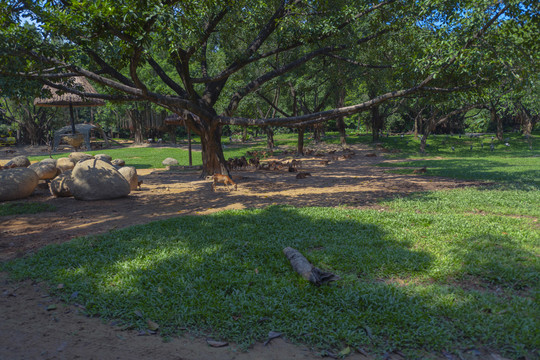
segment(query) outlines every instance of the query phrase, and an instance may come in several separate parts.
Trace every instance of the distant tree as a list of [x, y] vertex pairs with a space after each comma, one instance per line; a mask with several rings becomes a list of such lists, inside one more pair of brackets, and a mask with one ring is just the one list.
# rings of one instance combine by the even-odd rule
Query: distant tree
[[[81, 74], [104, 88], [99, 95], [81, 94], [113, 101], [148, 101], [185, 117], [189, 127], [200, 135], [202, 144], [203, 175], [228, 172], [221, 145], [221, 130], [224, 125], [259, 126], [295, 125], [301, 127], [350, 115], [376, 107], [388, 100], [448, 85], [443, 79], [448, 76], [466, 83], [467, 72], [488, 45], [529, 38], [538, 30], [538, 24], [530, 24], [537, 7], [536, 1], [409, 1], [387, 0], [377, 2], [350, 0], [325, 1], [281, 0], [202, 1], [196, 0], [143, 2], [132, 0], [121, 0], [114, 2], [92, 0], [32, 2], [9, 0], [0, 3], [0, 86], [9, 78], [19, 76], [36, 80], [61, 90], [77, 93], [76, 89], [65, 87], [60, 79]], [[394, 77], [406, 77], [389, 91], [373, 93], [369, 100], [350, 106], [267, 119], [237, 116], [242, 112], [242, 101], [251, 94], [293, 71], [302, 71], [307, 64], [327, 55], [360, 54], [368, 49], [374, 55], [383, 57], [392, 38], [419, 44], [416, 52], [394, 58]], [[521, 30], [512, 38], [504, 37], [516, 26]], [[37, 26], [24, 26], [25, 19], [31, 19]], [[279, 65], [273, 60], [280, 53]]]

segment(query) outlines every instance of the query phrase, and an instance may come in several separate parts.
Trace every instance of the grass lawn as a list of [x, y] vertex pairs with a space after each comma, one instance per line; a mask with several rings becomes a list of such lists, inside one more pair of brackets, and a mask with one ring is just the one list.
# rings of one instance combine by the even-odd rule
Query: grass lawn
[[0, 216], [4, 216], [26, 214], [33, 214], [41, 212], [47, 212], [56, 210], [55, 206], [49, 204], [39, 203], [32, 203], [10, 202], [4, 202], [0, 204]]
[[[528, 149], [502, 155], [493, 154], [457, 158], [456, 154], [441, 155], [439, 173], [435, 162], [427, 165], [430, 172], [458, 177], [470, 176], [478, 180], [501, 180], [507, 184], [497, 187], [460, 189], [420, 194], [381, 202], [381, 210], [363, 210], [340, 208], [299, 208], [275, 206], [256, 210], [228, 211], [202, 216], [186, 216], [78, 239], [65, 244], [46, 247], [31, 257], [0, 264], [0, 270], [9, 271], [15, 279], [29, 278], [48, 281], [51, 291], [66, 301], [84, 304], [87, 312], [143, 329], [155, 322], [161, 334], [167, 336], [188, 331], [236, 342], [243, 348], [266, 337], [269, 331], [282, 332], [287, 339], [338, 352], [347, 347], [359, 347], [377, 355], [396, 349], [413, 358], [422, 358], [445, 351], [459, 356], [466, 349], [484, 347], [508, 357], [536, 356], [540, 337], [540, 206], [537, 177], [538, 157], [526, 157]], [[315, 266], [338, 274], [342, 279], [328, 286], [314, 287], [293, 272], [282, 251], [287, 245], [300, 250]], [[413, 166], [424, 166], [415, 160]]]

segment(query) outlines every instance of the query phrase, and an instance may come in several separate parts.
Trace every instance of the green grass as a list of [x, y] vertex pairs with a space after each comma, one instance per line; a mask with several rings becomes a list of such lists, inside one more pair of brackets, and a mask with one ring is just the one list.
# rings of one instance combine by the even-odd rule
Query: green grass
[[[484, 158], [460, 158], [438, 159], [430, 159], [410, 161], [395, 163], [383, 163], [379, 166], [390, 167], [427, 167], [427, 171], [426, 175], [431, 175], [470, 180], [483, 180], [503, 182], [510, 184], [515, 184], [532, 185], [536, 187], [540, 187], [540, 157], [518, 158], [497, 157], [493, 156]], [[413, 169], [392, 170], [396, 173], [412, 173]]]
[[[138, 169], [157, 168], [165, 168], [162, 162], [165, 158], [170, 157], [177, 159], [180, 165], [189, 165], [189, 159], [188, 151], [178, 148], [154, 147], [124, 147], [126, 148], [106, 149], [84, 152], [93, 155], [101, 153], [111, 155], [113, 159], [120, 158], [124, 160], [128, 166], [133, 166]], [[249, 151], [258, 150], [266, 150], [266, 143], [264, 139], [259, 141], [252, 145], [248, 146], [238, 143], [230, 143], [228, 138], [224, 137], [221, 142], [225, 145], [224, 152], [225, 159], [243, 156]], [[289, 134], [285, 135], [275, 135], [275, 146], [282, 145], [295, 146], [295, 134]], [[192, 151], [192, 165], [202, 165], [202, 159], [200, 151]], [[34, 156], [28, 158], [32, 161], [40, 161], [50, 156], [47, 155], [43, 156]], [[70, 152], [52, 154], [52, 158], [68, 157]], [[193, 138], [194, 143], [200, 143], [197, 138]]]
[[[438, 212], [436, 206], [419, 215], [411, 204], [387, 203], [389, 211], [367, 211], [321, 208], [270, 207], [262, 210], [229, 211], [207, 216], [188, 216], [130, 228], [100, 236], [81, 238], [66, 244], [47, 247], [32, 257], [3, 265], [16, 279], [31, 278], [48, 281], [56, 293], [65, 300], [84, 304], [89, 314], [118, 319], [145, 329], [147, 319], [157, 322], [163, 335], [178, 333], [183, 328], [236, 342], [245, 346], [264, 339], [269, 330], [283, 332], [285, 337], [324, 349], [340, 349], [347, 345], [363, 347], [380, 354], [395, 348], [413, 355], [417, 349], [456, 351], [472, 346], [486, 346], [516, 357], [532, 351], [540, 340], [538, 229], [533, 219], [470, 213], [468, 204], [451, 212]], [[288, 245], [302, 251], [314, 265], [337, 273], [343, 279], [330, 286], [314, 287], [293, 272], [281, 251]], [[441, 197], [448, 201], [456, 195], [449, 193]]]
[[[244, 348], [257, 341], [264, 340], [269, 331], [281, 332], [290, 340], [337, 352], [347, 346], [360, 347], [378, 355], [397, 349], [412, 358], [424, 358], [427, 352], [440, 356], [443, 350], [459, 356], [464, 349], [485, 348], [512, 358], [535, 357], [540, 340], [540, 244], [538, 175], [539, 159], [517, 136], [510, 135], [513, 146], [480, 153], [470, 152], [468, 139], [435, 137], [427, 155], [443, 158], [409, 161], [395, 166], [428, 166], [428, 174], [468, 179], [496, 181], [503, 185], [422, 193], [381, 202], [381, 210], [359, 210], [340, 208], [314, 208], [272, 207], [256, 210], [228, 211], [206, 216], [187, 216], [111, 232], [100, 236], [79, 238], [69, 243], [47, 247], [31, 257], [0, 264], [0, 270], [9, 271], [15, 279], [30, 278], [49, 282], [52, 292], [66, 301], [84, 304], [88, 313], [144, 329], [148, 319], [158, 323], [163, 336], [189, 331], [235, 342]], [[282, 251], [285, 246], [297, 247], [315, 266], [337, 273], [343, 279], [329, 286], [314, 287], [292, 271]], [[401, 149], [399, 156], [418, 157], [415, 141], [394, 137], [383, 140], [385, 147]], [[225, 157], [243, 156], [247, 150], [264, 150], [264, 140], [248, 148], [226, 143]], [[149, 153], [141, 166], [161, 162], [163, 154], [156, 155], [157, 148], [136, 149]], [[296, 134], [287, 134], [277, 139], [285, 145], [295, 146]], [[369, 142], [371, 137], [353, 137], [348, 142]], [[451, 143], [456, 151], [446, 150]], [[128, 158], [121, 152], [116, 157]]]
[[43, 212], [55, 211], [57, 209], [54, 205], [42, 203], [36, 203], [7, 202], [3, 203], [0, 203], [0, 216], [4, 216], [26, 214], [33, 214]]
[[[386, 157], [402, 158], [400, 157], [419, 158], [433, 157], [454, 158], [487, 158], [491, 157], [504, 158], [528, 157], [540, 155], [540, 134], [534, 133], [528, 140], [520, 134], [512, 133], [505, 134], [503, 141], [493, 139], [494, 151], [490, 150], [491, 139], [492, 135], [484, 135], [477, 137], [471, 137], [464, 135], [430, 135], [427, 141], [426, 154], [419, 153], [420, 145], [420, 138], [415, 139], [413, 135], [406, 135], [402, 138], [399, 136], [381, 137], [379, 141], [385, 148], [401, 150], [399, 154], [387, 154]], [[348, 143], [352, 144], [357, 143], [372, 144], [372, 136], [362, 135], [364, 136], [351, 136], [347, 138]], [[335, 134], [326, 142], [339, 143], [339, 138]], [[509, 146], [505, 145], [506, 141], [504, 139], [508, 139]], [[472, 144], [473, 150], [469, 149]], [[532, 150], [528, 147], [532, 145]], [[484, 146], [480, 147], [483, 142]]]

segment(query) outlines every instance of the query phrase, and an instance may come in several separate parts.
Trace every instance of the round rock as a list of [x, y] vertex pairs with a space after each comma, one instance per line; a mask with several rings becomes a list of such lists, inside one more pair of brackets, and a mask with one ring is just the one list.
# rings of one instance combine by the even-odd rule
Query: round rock
[[52, 163], [46, 162], [45, 163], [39, 162], [40, 163], [35, 163], [30, 165], [28, 168], [33, 170], [34, 171], [35, 171], [39, 178], [39, 180], [49, 180], [55, 178], [60, 170], [58, 170], [56, 166]]
[[176, 159], [172, 158], [165, 158], [167, 159], [163, 160], [162, 164], [166, 166], [174, 166], [179, 164], [179, 163]]
[[97, 154], [93, 156], [95, 157], [93, 158], [97, 159], [110, 163], [111, 163], [112, 159], [112, 157], [106, 154]]
[[3, 166], [6, 168], [10, 168], [27, 167], [31, 164], [30, 163], [29, 159], [25, 156], [20, 155], [22, 156], [17, 156], [13, 158], [7, 163]]
[[68, 197], [72, 196], [71, 188], [72, 186], [72, 170], [67, 170], [58, 176], [50, 182], [49, 187], [51, 194], [56, 197]]
[[81, 200], [98, 200], [113, 199], [126, 196], [130, 193], [130, 185], [123, 175], [112, 165], [104, 161], [95, 159], [78, 162], [72, 172], [72, 177], [73, 181], [71, 191], [76, 199]]
[[54, 165], [55, 166], [56, 166], [57, 160], [52, 158], [47, 158], [42, 160], [41, 159], [40, 163], [50, 163]]
[[121, 167], [125, 166], [125, 161], [122, 159], [115, 159], [111, 161], [111, 164], [118, 167]]
[[39, 180], [38, 175], [33, 170], [23, 167], [19, 168], [7, 169], [0, 171], [0, 201], [16, 200], [28, 197], [34, 190], [38, 184]]
[[75, 163], [72, 159], [65, 157], [61, 158], [59, 158], [56, 165], [58, 169], [60, 169], [61, 172], [65, 172], [66, 171], [71, 170], [75, 167]]
[[118, 170], [130, 184], [130, 188], [131, 190], [135, 190], [138, 186], [138, 176], [135, 167], [128, 166], [126, 167], [122, 167]]
[[91, 159], [93, 159], [93, 156], [89, 154], [85, 153], [76, 152], [72, 152], [71, 154], [70, 152], [69, 158], [75, 163], [86, 160]]

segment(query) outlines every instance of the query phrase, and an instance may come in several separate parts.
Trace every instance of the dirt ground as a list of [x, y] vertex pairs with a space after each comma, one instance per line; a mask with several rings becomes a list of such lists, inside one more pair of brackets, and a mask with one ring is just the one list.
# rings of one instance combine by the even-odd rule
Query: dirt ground
[[[357, 208], [378, 207], [377, 200], [413, 192], [446, 189], [473, 185], [475, 182], [420, 176], [387, 173], [384, 168], [372, 166], [384, 160], [382, 153], [361, 145], [352, 145], [353, 156], [345, 160], [335, 145], [319, 149], [325, 156], [302, 156], [299, 171], [309, 172], [312, 176], [296, 180], [296, 173], [289, 173], [286, 167], [278, 172], [249, 169], [231, 172], [238, 185], [238, 191], [229, 191], [222, 185], [213, 193], [210, 180], [199, 179], [199, 173], [150, 169], [138, 170], [139, 177], [143, 182], [141, 190], [132, 192], [128, 197], [114, 200], [88, 202], [67, 198], [52, 198], [46, 189], [39, 189], [25, 202], [41, 202], [56, 205], [57, 211], [26, 215], [0, 217], [0, 262], [28, 255], [49, 244], [62, 243], [75, 237], [100, 233], [129, 226], [182, 215], [210, 213], [227, 209], [244, 209], [264, 207], [273, 204], [288, 204], [300, 207], [313, 206], [345, 206]], [[204, 339], [189, 336], [177, 337], [166, 343], [158, 336], [141, 336], [137, 331], [120, 329], [112, 324], [81, 315], [79, 308], [63, 304], [47, 295], [47, 285], [27, 281], [18, 283], [10, 281], [5, 273], [0, 275], [0, 359], [242, 359], [318, 359], [321, 355], [303, 346], [290, 344], [284, 339], [275, 339], [267, 346], [257, 344], [247, 352], [239, 352], [234, 345], [218, 348], [210, 347]], [[18, 149], [15, 154], [0, 153], [0, 164], [15, 155], [43, 155], [42, 149]], [[357, 352], [349, 359], [366, 359], [371, 358]], [[401, 358], [400, 354], [388, 354], [388, 360]], [[285, 156], [275, 160], [289, 161], [292, 156]], [[377, 157], [365, 157], [369, 153], [376, 153]]]

